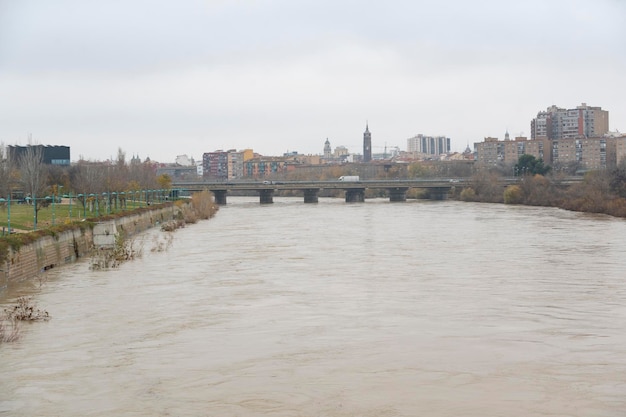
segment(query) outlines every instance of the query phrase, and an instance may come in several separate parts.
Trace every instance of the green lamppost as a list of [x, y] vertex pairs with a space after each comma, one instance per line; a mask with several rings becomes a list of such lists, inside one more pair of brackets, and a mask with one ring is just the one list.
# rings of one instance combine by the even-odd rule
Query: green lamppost
[[[86, 219], [86, 195], [81, 193], [79, 193], [76, 197], [80, 200], [82, 197], [83, 209], [83, 220]], [[79, 212], [80, 214], [80, 211]]]
[[7, 208], [8, 206], [8, 217], [7, 221], [8, 225], [8, 233], [10, 236], [11, 232], [11, 222], [10, 218], [11, 214], [10, 212], [11, 204], [11, 191], [9, 191], [8, 199], [8, 203]]
[[110, 214], [110, 202], [109, 195], [107, 192], [103, 192], [102, 195], [102, 196], [106, 198], [105, 204], [106, 210], [107, 215]]
[[[5, 198], [0, 198], [0, 203], [4, 203], [8, 200], [3, 199]], [[4, 235], [4, 228], [3, 226], [2, 235]], [[7, 223], [10, 225], [10, 222]]]
[[90, 193], [89, 196], [94, 198], [94, 203], [96, 211], [96, 217], [99, 217], [99, 200], [96, 194], [92, 193]]

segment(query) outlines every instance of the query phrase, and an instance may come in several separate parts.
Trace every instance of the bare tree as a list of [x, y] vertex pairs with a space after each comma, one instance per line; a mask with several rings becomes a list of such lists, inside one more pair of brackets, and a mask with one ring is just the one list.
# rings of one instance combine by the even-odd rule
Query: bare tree
[[81, 161], [71, 169], [71, 178], [72, 188], [78, 193], [77, 198], [83, 206], [83, 212], [86, 214], [87, 204], [91, 203], [98, 204], [98, 195], [104, 190], [106, 179], [106, 167], [100, 163], [96, 163]]
[[8, 200], [15, 184], [15, 179], [16, 175], [14, 167], [13, 160], [8, 157], [4, 143], [0, 143], [0, 196]]
[[37, 222], [38, 212], [41, 207], [47, 205], [44, 199], [40, 199], [46, 194], [47, 185], [46, 181], [47, 177], [46, 167], [43, 162], [43, 150], [41, 146], [37, 145], [28, 145], [25, 151], [20, 155], [18, 164], [20, 173], [20, 179], [24, 192], [29, 195], [34, 206], [34, 228], [37, 228]]

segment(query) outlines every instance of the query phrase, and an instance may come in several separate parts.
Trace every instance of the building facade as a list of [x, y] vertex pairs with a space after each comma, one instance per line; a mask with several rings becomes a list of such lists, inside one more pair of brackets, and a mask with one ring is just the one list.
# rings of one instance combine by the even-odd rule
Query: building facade
[[421, 154], [422, 157], [437, 156], [449, 153], [451, 148], [450, 145], [450, 138], [442, 136], [428, 136], [421, 134], [419, 134], [411, 138], [407, 139], [407, 152], [415, 154]]
[[203, 153], [202, 170], [202, 176], [208, 178], [224, 180], [239, 178], [245, 176], [244, 167], [244, 162], [254, 157], [253, 151], [249, 149], [238, 151], [233, 149], [226, 151], [218, 150], [214, 152]]
[[478, 164], [484, 166], [512, 166], [517, 163], [520, 156], [526, 154], [531, 155], [560, 170], [566, 168], [581, 170], [595, 170], [615, 167], [621, 161], [626, 159], [626, 136], [610, 137], [605, 136], [601, 137], [590, 137], [568, 138], [556, 140], [543, 139], [529, 140], [521, 136], [512, 141], [500, 141], [496, 138], [487, 137], [483, 142], [475, 143], [475, 159]]
[[14, 145], [10, 145], [6, 147], [7, 158], [9, 159], [14, 163], [19, 165], [20, 158], [27, 153], [30, 148], [34, 148], [37, 152], [41, 152], [43, 163], [49, 165], [70, 166], [70, 146], [32, 145], [22, 146]]
[[556, 140], [583, 137], [600, 137], [608, 133], [609, 129], [609, 112], [598, 107], [592, 107], [584, 103], [574, 109], [564, 109], [553, 105], [546, 110], [538, 113], [536, 118], [531, 121], [531, 139], [547, 139]]

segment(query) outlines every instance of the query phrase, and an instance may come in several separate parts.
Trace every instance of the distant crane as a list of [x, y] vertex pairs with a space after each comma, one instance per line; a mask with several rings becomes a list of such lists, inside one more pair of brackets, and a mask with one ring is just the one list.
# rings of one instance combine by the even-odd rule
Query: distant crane
[[391, 155], [388, 154], [387, 149], [388, 147], [386, 141], [384, 147], [380, 146], [372, 146], [372, 148], [384, 149], [383, 150], [383, 159], [387, 159], [389, 156], [393, 156], [397, 155], [400, 151], [399, 147], [394, 145], [390, 146], [391, 151]]

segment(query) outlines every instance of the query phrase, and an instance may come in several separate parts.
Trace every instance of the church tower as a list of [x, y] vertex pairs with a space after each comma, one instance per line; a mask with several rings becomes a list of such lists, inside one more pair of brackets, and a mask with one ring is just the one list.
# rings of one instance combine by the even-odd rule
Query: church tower
[[363, 162], [370, 162], [372, 158], [372, 154], [371, 135], [368, 128], [368, 124], [366, 122], [366, 130], [363, 135]]
[[330, 142], [329, 141], [327, 137], [325, 144], [324, 145], [324, 158], [327, 159], [331, 159], [332, 154]]

